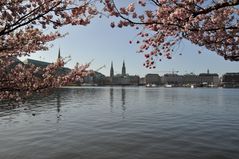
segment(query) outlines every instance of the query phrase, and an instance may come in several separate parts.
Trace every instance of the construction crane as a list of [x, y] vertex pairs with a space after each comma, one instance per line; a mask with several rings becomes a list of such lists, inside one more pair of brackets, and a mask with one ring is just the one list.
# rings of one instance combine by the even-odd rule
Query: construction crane
[[98, 71], [106, 67], [106, 65], [104, 65], [102, 66], [95, 71]]

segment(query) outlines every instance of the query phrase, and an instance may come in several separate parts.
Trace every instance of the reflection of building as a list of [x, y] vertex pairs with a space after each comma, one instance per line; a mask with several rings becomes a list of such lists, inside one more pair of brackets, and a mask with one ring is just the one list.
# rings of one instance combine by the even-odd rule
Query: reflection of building
[[[117, 98], [116, 103], [116, 105], [118, 105], [118, 101], [120, 92], [120, 89], [114, 87], [110, 87], [109, 92], [109, 99], [111, 112], [113, 112], [114, 108], [114, 104], [115, 104], [114, 100], [115, 96]], [[121, 105], [122, 113], [122, 117], [125, 118], [125, 114], [127, 107], [126, 109], [127, 102], [126, 104], [127, 98], [126, 91], [125, 87], [121, 87]], [[113, 93], [115, 92], [116, 94]]]
[[239, 72], [235, 73], [227, 73], [223, 75], [222, 80], [223, 87], [228, 87], [233, 88], [237, 87], [238, 89], [239, 85]]
[[110, 89], [110, 105], [111, 109], [112, 109], [114, 105], [113, 106], [114, 102], [114, 90], [112, 86]]
[[113, 61], [112, 63], [111, 61], [110, 76], [105, 78], [105, 84], [112, 85], [138, 85], [139, 83], [139, 76], [134, 75], [132, 76], [133, 75], [128, 75], [126, 72], [126, 70], [125, 61], [123, 61], [122, 69], [121, 74], [118, 74], [114, 75]]

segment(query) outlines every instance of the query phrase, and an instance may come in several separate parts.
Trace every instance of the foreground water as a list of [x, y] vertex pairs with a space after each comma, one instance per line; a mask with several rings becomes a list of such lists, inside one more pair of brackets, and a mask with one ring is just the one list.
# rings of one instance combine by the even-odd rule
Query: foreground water
[[0, 112], [0, 159], [235, 159], [239, 158], [239, 89], [206, 89], [172, 88], [116, 87], [95, 88], [67, 88], [59, 89], [54, 93], [45, 97], [38, 96], [19, 108], [11, 109], [8, 107], [1, 107]]

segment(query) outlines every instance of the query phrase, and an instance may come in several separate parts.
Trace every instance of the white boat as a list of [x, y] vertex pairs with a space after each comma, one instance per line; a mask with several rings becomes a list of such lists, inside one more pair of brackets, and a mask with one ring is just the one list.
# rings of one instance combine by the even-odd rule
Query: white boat
[[149, 84], [144, 85], [147, 87], [151, 87], [151, 85]]
[[151, 87], [157, 87], [157, 85], [156, 84], [152, 84]]
[[146, 84], [146, 87], [157, 87], [157, 85], [155, 84], [148, 84], [150, 83]]
[[174, 87], [170, 84], [165, 84], [165, 87], [167, 88], [171, 88]]

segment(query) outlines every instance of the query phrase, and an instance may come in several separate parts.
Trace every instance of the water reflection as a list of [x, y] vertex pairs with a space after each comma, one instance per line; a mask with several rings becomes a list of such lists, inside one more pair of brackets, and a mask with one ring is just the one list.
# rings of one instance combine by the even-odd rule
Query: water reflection
[[[57, 89], [55, 90], [50, 92], [46, 94], [45, 93], [41, 94], [35, 94], [30, 98], [25, 101], [25, 103], [19, 105], [17, 104], [0, 103], [0, 117], [23, 113], [28, 114], [32, 114], [30, 115], [34, 116], [38, 115], [46, 111], [53, 110], [53, 109], [57, 111], [57, 115], [56, 116], [59, 122], [61, 115], [62, 100], [64, 101], [66, 97], [66, 96], [70, 98], [69, 90], [61, 89]], [[64, 92], [68, 92], [67, 94]]]
[[[238, 144], [239, 142], [239, 114], [238, 100], [239, 90], [220, 90], [219, 94], [217, 89], [196, 89], [197, 90], [175, 88], [169, 89], [160, 88], [154, 89], [123, 87], [107, 87], [85, 88], [76, 88], [60, 89], [46, 97], [37, 96], [35, 100], [29, 101], [22, 107], [10, 111], [6, 110], [3, 113], [5, 117], [0, 117], [0, 143], [5, 143], [0, 145], [0, 158], [8, 159], [19, 158], [50, 159], [81, 158], [100, 158], [104, 159], [109, 158], [117, 159], [126, 158], [167, 159], [172, 158], [195, 159], [209, 159], [216, 158], [221, 159], [238, 158], [239, 154]], [[56, 123], [56, 113], [59, 118], [60, 123]], [[32, 112], [36, 113], [36, 116], [31, 116]], [[121, 118], [127, 116], [127, 121]], [[108, 112], [110, 108], [115, 112]], [[12, 114], [7, 115], [8, 111]]]
[[10, 104], [2, 103], [0, 105], [0, 112], [7, 111], [7, 110], [11, 110], [21, 107], [18, 105]]
[[124, 87], [122, 87], [121, 92], [121, 97], [122, 105], [121, 103], [122, 111], [122, 117], [125, 118], [126, 106], [125, 107], [126, 101], [125, 103], [126, 99], [126, 92]]
[[61, 95], [60, 91], [57, 91], [56, 94], [56, 99], [57, 113], [57, 121], [58, 123], [61, 119], [61, 113], [60, 115], [61, 107]]
[[57, 113], [59, 114], [61, 110], [61, 97], [60, 93], [57, 93], [56, 100], [57, 98]]
[[110, 89], [110, 105], [111, 113], [113, 109], [114, 95], [114, 90], [112, 86]]
[[[113, 89], [115, 88], [111, 87], [109, 92], [110, 98], [110, 109], [112, 113], [113, 111], [114, 105], [118, 106], [117, 105], [118, 102], [122, 103], [120, 104], [122, 112], [122, 117], [125, 118], [126, 106], [126, 92], [125, 87], [121, 87], [121, 89], [117, 88]], [[118, 98], [117, 97], [118, 94], [120, 94], [120, 97]], [[119, 98], [121, 99], [119, 100], [118, 100]]]

